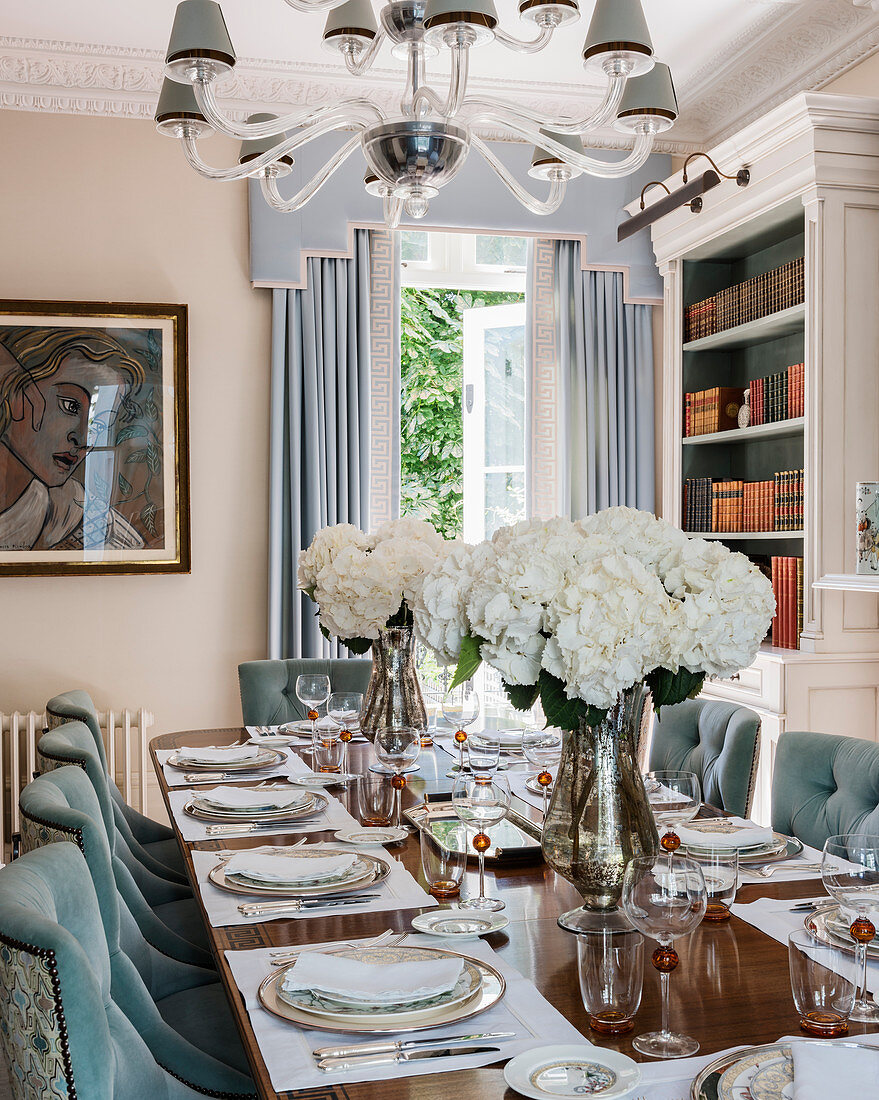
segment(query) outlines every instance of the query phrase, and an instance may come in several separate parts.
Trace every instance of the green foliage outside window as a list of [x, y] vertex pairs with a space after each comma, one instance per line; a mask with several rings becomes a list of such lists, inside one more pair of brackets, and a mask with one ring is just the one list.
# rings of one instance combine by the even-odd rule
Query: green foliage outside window
[[463, 521], [463, 435], [462, 406], [463, 362], [463, 310], [493, 305], [521, 302], [525, 295], [511, 292], [404, 287], [401, 294], [401, 514], [429, 520], [446, 539], [462, 535]]

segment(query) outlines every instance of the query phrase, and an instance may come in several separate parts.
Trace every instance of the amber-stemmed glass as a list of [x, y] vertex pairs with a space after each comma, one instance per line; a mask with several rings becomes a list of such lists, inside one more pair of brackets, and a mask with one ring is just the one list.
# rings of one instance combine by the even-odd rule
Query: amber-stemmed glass
[[669, 1025], [669, 977], [680, 961], [673, 946], [674, 940], [693, 931], [702, 920], [706, 907], [706, 887], [701, 868], [696, 861], [687, 857], [660, 854], [655, 857], [649, 856], [636, 857], [628, 864], [623, 878], [622, 905], [625, 914], [636, 929], [660, 943], [652, 956], [652, 963], [661, 975], [661, 1030], [636, 1036], [632, 1044], [640, 1053], [657, 1058], [678, 1058], [693, 1055], [699, 1050], [699, 1042], [691, 1037], [671, 1032]]
[[867, 974], [867, 945], [875, 939], [876, 929], [870, 917], [871, 913], [879, 909], [879, 835], [839, 834], [828, 838], [824, 845], [821, 871], [823, 884], [828, 893], [838, 902], [842, 910], [854, 915], [849, 932], [855, 944], [858, 968], [858, 991], [849, 1019], [875, 1024], [879, 1021], [879, 1007], [869, 999], [866, 986]]
[[342, 764], [342, 770], [348, 772], [348, 745], [352, 739], [354, 730], [359, 724], [363, 701], [363, 693], [343, 691], [332, 693], [329, 698], [327, 709], [328, 716], [340, 727], [339, 738], [345, 745]]
[[479, 896], [459, 902], [459, 908], [487, 911], [498, 911], [505, 908], [505, 903], [498, 898], [490, 898], [485, 895], [484, 870], [485, 853], [492, 843], [487, 830], [504, 819], [510, 807], [511, 795], [506, 777], [487, 775], [457, 777], [453, 786], [452, 801], [454, 811], [465, 826], [476, 830], [471, 842], [478, 854], [479, 868]]
[[551, 729], [527, 729], [523, 736], [523, 750], [526, 758], [537, 770], [536, 779], [543, 792], [543, 812], [546, 816], [549, 788], [553, 782], [553, 776], [549, 769], [559, 764], [562, 752], [562, 737], [559, 731]]
[[454, 738], [459, 747], [459, 761], [450, 774], [462, 774], [464, 770], [464, 747], [467, 741], [467, 728], [475, 722], [480, 713], [480, 700], [471, 680], [449, 690], [444, 696], [442, 706], [444, 721], [455, 730]]
[[395, 792], [396, 817], [395, 824], [399, 827], [402, 823], [402, 812], [401, 803], [402, 791], [406, 784], [405, 770], [418, 758], [421, 746], [421, 731], [407, 726], [392, 726], [380, 729], [376, 734], [374, 741], [374, 747], [377, 759], [392, 772], [391, 784]]
[[315, 734], [315, 724], [319, 716], [318, 707], [328, 700], [331, 689], [329, 676], [322, 674], [302, 674], [297, 677], [295, 688], [296, 696], [306, 709], [306, 716], [311, 722], [311, 734], [313, 743]]
[[695, 818], [701, 807], [701, 787], [697, 774], [687, 771], [650, 771], [645, 777], [646, 781], [653, 780], [658, 786], [648, 783], [648, 800], [661, 837], [660, 843], [665, 851], [674, 852], [680, 845], [680, 841], [674, 829], [675, 825], [683, 824]]

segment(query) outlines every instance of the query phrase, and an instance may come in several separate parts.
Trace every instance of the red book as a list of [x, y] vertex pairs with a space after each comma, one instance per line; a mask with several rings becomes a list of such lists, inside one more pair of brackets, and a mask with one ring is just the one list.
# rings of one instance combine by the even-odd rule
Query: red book
[[776, 602], [776, 606], [772, 621], [771, 630], [771, 642], [773, 646], [780, 646], [779, 627], [780, 618], [779, 613], [780, 608], [779, 561], [778, 557], [771, 557], [771, 578], [773, 593]]
[[787, 647], [793, 649], [798, 648], [797, 629], [797, 559], [793, 557], [787, 557], [787, 601], [786, 605], [787, 619], [787, 625], [785, 633]]

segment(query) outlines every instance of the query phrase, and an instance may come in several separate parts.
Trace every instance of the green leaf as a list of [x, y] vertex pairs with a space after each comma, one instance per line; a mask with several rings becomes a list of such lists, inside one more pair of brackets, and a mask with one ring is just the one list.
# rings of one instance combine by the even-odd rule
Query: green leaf
[[482, 661], [480, 650], [484, 640], [477, 636], [468, 635], [463, 639], [457, 667], [450, 686], [450, 690], [471, 679], [481, 665]]
[[543, 669], [540, 673], [538, 682], [542, 707], [547, 720], [547, 726], [556, 727], [564, 730], [573, 731], [579, 728], [581, 720], [585, 720], [590, 725], [598, 724], [606, 715], [606, 710], [589, 705], [579, 699], [568, 699], [563, 682]]
[[359, 655], [366, 654], [373, 644], [371, 640], [363, 638], [355, 638], [353, 639], [341, 639], [342, 644], [346, 646], [352, 653]]
[[503, 684], [505, 692], [510, 702], [514, 709], [522, 711], [528, 711], [533, 707], [539, 694], [539, 684], [527, 685], [511, 685], [504, 682]]
[[118, 485], [120, 492], [127, 497], [132, 491], [132, 485], [120, 472], [118, 475]]
[[116, 434], [116, 445], [129, 439], [147, 435], [147, 429], [142, 425], [136, 424], [124, 427]]
[[674, 705], [688, 698], [694, 698], [702, 689], [705, 677], [703, 672], [692, 673], [681, 667], [676, 674], [667, 669], [659, 667], [647, 674], [646, 681], [651, 692], [655, 713], [659, 716], [662, 707]]
[[140, 518], [149, 533], [155, 537], [157, 534], [156, 520], [157, 512], [157, 508], [155, 504], [151, 502], [144, 507], [140, 513]]
[[161, 467], [161, 451], [156, 445], [150, 442], [147, 449], [147, 463], [151, 473], [158, 474]]
[[145, 463], [147, 460], [147, 453], [146, 449], [139, 449], [128, 454], [124, 460], [126, 464], [132, 464]]

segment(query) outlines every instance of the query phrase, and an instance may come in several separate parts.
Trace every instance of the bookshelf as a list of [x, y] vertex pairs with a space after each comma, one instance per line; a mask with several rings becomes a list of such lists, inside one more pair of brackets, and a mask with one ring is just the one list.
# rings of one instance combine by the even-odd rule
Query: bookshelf
[[[879, 254], [879, 100], [804, 92], [708, 152], [726, 172], [747, 163], [752, 181], [746, 189], [726, 180], [707, 197], [700, 215], [684, 207], [651, 226], [654, 251], [664, 281], [662, 390], [659, 423], [662, 450], [660, 515], [682, 526], [683, 485], [687, 479], [767, 480], [780, 470], [804, 470], [804, 517], [798, 530], [698, 532], [698, 537], [717, 539], [752, 558], [802, 557], [803, 619], [799, 650], [764, 644], [752, 665], [733, 677], [706, 682], [705, 695], [750, 707], [762, 718], [762, 742], [754, 816], [768, 824], [775, 745], [783, 730], [806, 730], [853, 735], [879, 742], [879, 579], [855, 577], [855, 481], [879, 480], [879, 313], [874, 307], [875, 256]], [[803, 416], [686, 437], [684, 395], [721, 387], [742, 387], [798, 363], [804, 363]], [[805, 257], [804, 301], [693, 340], [685, 334], [684, 309], [734, 285], [800, 257]], [[665, 181], [672, 191], [681, 184], [679, 173]]]

